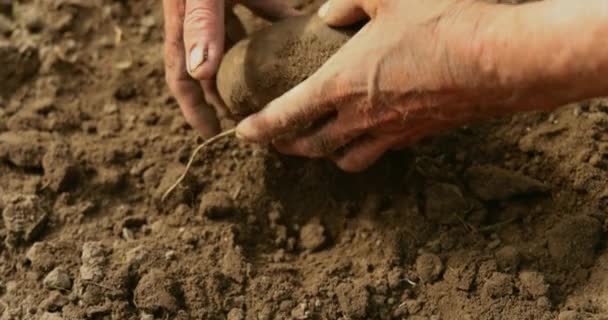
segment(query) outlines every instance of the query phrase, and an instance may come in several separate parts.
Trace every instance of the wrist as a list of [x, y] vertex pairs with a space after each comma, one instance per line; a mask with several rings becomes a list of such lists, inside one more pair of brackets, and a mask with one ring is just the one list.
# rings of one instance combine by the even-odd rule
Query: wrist
[[552, 108], [572, 101], [607, 94], [608, 86], [599, 80], [608, 70], [608, 50], [603, 44], [605, 36], [608, 32], [608, 7], [605, 0], [594, 0], [583, 2], [575, 2], [564, 0], [553, 0], [514, 6], [494, 6], [492, 19], [477, 37], [472, 52], [478, 62], [477, 67], [485, 84], [481, 87], [488, 92], [492, 92], [497, 101], [486, 101], [494, 106], [496, 114], [515, 111]]

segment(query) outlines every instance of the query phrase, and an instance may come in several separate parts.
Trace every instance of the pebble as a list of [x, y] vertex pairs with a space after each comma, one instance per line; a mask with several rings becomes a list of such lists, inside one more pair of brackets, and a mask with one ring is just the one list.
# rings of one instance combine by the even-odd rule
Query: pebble
[[415, 266], [416, 272], [420, 279], [424, 282], [431, 283], [437, 280], [441, 275], [444, 269], [444, 266], [439, 256], [432, 254], [421, 254], [416, 260]]
[[71, 289], [72, 283], [69, 275], [66, 270], [61, 267], [57, 267], [47, 274], [43, 281], [44, 286], [48, 289], [55, 290], [63, 290], [67, 291]]

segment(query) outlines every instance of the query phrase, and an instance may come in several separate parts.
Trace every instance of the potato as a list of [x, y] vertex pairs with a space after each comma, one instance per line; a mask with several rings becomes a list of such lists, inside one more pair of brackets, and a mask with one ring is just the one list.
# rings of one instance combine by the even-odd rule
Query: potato
[[260, 110], [267, 104], [310, 76], [346, 42], [355, 32], [354, 30], [334, 29], [326, 26], [317, 15], [289, 18], [255, 33], [249, 38], [241, 41], [227, 52], [220, 66], [217, 77], [217, 84], [220, 95], [233, 115], [243, 117]]

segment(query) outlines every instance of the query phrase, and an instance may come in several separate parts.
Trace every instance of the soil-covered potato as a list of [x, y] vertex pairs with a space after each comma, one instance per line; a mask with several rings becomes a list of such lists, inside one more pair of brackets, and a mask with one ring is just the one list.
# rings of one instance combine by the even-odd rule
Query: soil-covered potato
[[242, 40], [226, 53], [218, 72], [217, 81], [219, 92], [231, 112], [237, 116], [245, 116], [260, 110], [269, 102], [304, 80], [317, 70], [328, 59], [354, 34], [353, 30], [329, 28], [317, 15], [290, 18], [277, 23], [254, 34], [248, 39]]

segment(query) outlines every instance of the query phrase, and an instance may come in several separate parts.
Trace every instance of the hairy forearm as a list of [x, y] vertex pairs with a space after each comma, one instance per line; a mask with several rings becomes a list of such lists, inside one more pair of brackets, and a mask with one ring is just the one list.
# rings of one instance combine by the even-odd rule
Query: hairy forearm
[[496, 112], [553, 108], [565, 103], [597, 96], [608, 95], [608, 81], [604, 78], [608, 73], [608, 0], [573, 1], [569, 0], [548, 0], [511, 7], [499, 7], [500, 12], [485, 30], [479, 30], [479, 64], [481, 72], [490, 80], [486, 82], [489, 91], [495, 90], [501, 101], [495, 102]]

